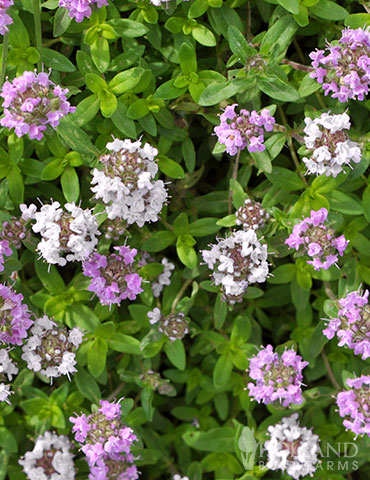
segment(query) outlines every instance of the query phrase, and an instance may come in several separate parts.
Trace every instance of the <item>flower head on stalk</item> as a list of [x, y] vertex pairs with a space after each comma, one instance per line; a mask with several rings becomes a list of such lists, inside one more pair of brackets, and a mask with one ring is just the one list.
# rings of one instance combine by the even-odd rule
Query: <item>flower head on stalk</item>
[[369, 27], [365, 29], [361, 28], [356, 29], [348, 28], [342, 30], [342, 35], [336, 44], [328, 43], [325, 50], [316, 50], [309, 55], [312, 61], [312, 66], [316, 69], [309, 76], [315, 79], [322, 85], [325, 95], [330, 95], [342, 102], [346, 102], [351, 99], [363, 100], [369, 90], [370, 82], [370, 34]]
[[18, 369], [12, 360], [9, 355], [9, 350], [5, 348], [0, 348], [0, 402], [4, 401], [10, 404], [8, 397], [13, 393], [10, 388], [10, 386], [3, 382], [11, 381], [13, 376], [18, 373]]
[[13, 0], [1, 0], [0, 3], [0, 34], [3, 35], [9, 31], [8, 26], [9, 25], [13, 23], [13, 19], [9, 16], [7, 12], [8, 8], [14, 4]]
[[347, 113], [336, 115], [331, 115], [327, 113], [323, 113], [320, 117], [313, 119], [306, 117], [304, 132], [306, 135], [304, 138], [306, 148], [312, 152], [310, 158], [302, 158], [310, 174], [322, 174], [335, 177], [343, 171], [343, 166], [348, 165], [352, 162], [359, 163], [362, 157], [361, 149], [359, 144], [350, 140], [348, 134], [345, 130], [349, 130], [350, 126], [350, 119]]
[[24, 456], [19, 461], [28, 479], [39, 480], [73, 480], [75, 477], [75, 471], [73, 459], [74, 455], [70, 451], [72, 445], [67, 437], [47, 431], [44, 435], [39, 436], [36, 441], [33, 450], [26, 452]]
[[318, 461], [319, 445], [319, 437], [311, 432], [312, 430], [300, 426], [298, 422], [298, 414], [296, 413], [289, 417], [285, 417], [278, 423], [268, 427], [270, 439], [266, 441], [264, 445], [267, 451], [268, 459], [267, 468], [274, 471], [279, 470], [286, 473], [295, 480], [308, 475], [313, 475], [316, 470], [316, 465]]
[[337, 393], [337, 404], [339, 408], [339, 415], [344, 418], [343, 423], [346, 429], [351, 431], [357, 436], [367, 434], [370, 438], [370, 376], [363, 375], [360, 377], [354, 379], [348, 378], [346, 382], [347, 386], [351, 389]]
[[166, 316], [163, 315], [158, 307], [157, 307], [150, 311], [147, 315], [149, 319], [151, 325], [158, 325], [158, 331], [166, 335], [169, 339], [172, 342], [178, 339], [181, 339], [189, 332], [188, 323], [184, 313], [180, 312], [171, 314]]
[[117, 252], [107, 256], [94, 252], [83, 264], [83, 274], [91, 278], [91, 282], [88, 289], [96, 294], [103, 305], [120, 304], [123, 299], [135, 300], [137, 295], [143, 291], [141, 287], [142, 279], [136, 271], [136, 267], [134, 261], [137, 251], [126, 246], [113, 247]]
[[238, 115], [235, 111], [237, 104], [226, 107], [224, 111], [220, 116], [220, 125], [216, 126], [214, 129], [220, 143], [226, 145], [226, 152], [231, 155], [236, 155], [238, 151], [247, 148], [249, 152], [260, 152], [265, 150], [264, 139], [264, 131], [268, 132], [272, 132], [275, 120], [270, 114], [268, 109], [263, 109], [260, 114], [253, 110], [252, 112], [242, 109]]
[[328, 212], [324, 207], [317, 211], [311, 210], [310, 216], [305, 218], [300, 222], [294, 226], [293, 231], [285, 242], [288, 245], [298, 251], [302, 247], [305, 252], [312, 260], [308, 260], [307, 263], [313, 265], [314, 269], [318, 270], [322, 269], [327, 270], [338, 261], [338, 254], [342, 256], [348, 244], [348, 242], [343, 235], [336, 237], [334, 231], [327, 225], [327, 218]]
[[67, 9], [69, 17], [73, 19], [74, 18], [78, 23], [83, 22], [84, 18], [88, 18], [91, 16], [92, 12], [91, 6], [95, 4], [97, 8], [101, 8], [108, 5], [107, 0], [59, 0], [59, 6]]
[[370, 357], [370, 306], [368, 303], [369, 291], [366, 290], [363, 294], [357, 290], [350, 293], [345, 297], [338, 300], [339, 307], [338, 316], [330, 319], [326, 329], [323, 330], [323, 334], [331, 340], [336, 334], [339, 339], [338, 346], [347, 346], [354, 351], [355, 355], [362, 355], [362, 359], [365, 360]]
[[23, 295], [15, 293], [12, 289], [0, 283], [0, 342], [12, 345], [22, 345], [23, 339], [27, 337], [27, 330], [35, 323], [31, 320], [27, 305], [22, 303]]
[[76, 361], [75, 353], [82, 341], [83, 335], [79, 328], [75, 327], [71, 330], [59, 325], [52, 321], [46, 316], [36, 319], [34, 326], [31, 329], [31, 336], [27, 339], [26, 343], [22, 348], [23, 352], [22, 359], [27, 362], [27, 367], [31, 370], [38, 372], [52, 379], [66, 374], [70, 380], [70, 375], [77, 371], [75, 367]]
[[4, 109], [5, 116], [0, 120], [2, 126], [15, 129], [15, 134], [19, 137], [28, 134], [31, 139], [41, 140], [48, 125], [54, 128], [58, 126], [60, 119], [64, 116], [75, 111], [75, 107], [71, 106], [66, 97], [69, 91], [53, 83], [49, 78], [49, 74], [44, 72], [38, 73], [29, 71], [25, 71], [20, 77], [17, 77], [11, 82], [7, 80], [4, 84], [0, 95], [4, 100], [2, 105]]
[[212, 271], [213, 269], [212, 278], [216, 286], [221, 285], [224, 300], [232, 304], [236, 302], [240, 302], [249, 285], [257, 282], [260, 283], [265, 282], [268, 274], [267, 251], [267, 246], [260, 243], [254, 230], [250, 229], [246, 231], [242, 230], [234, 231], [227, 237], [223, 239], [218, 239], [218, 243], [211, 246], [211, 250], [203, 250], [201, 253], [205, 262]]
[[255, 383], [251, 382], [247, 386], [250, 396], [259, 403], [269, 404], [275, 402], [282, 403], [284, 407], [294, 404], [299, 404], [303, 401], [301, 389], [303, 376], [302, 371], [309, 363], [305, 361], [302, 361], [302, 357], [296, 353], [294, 349], [287, 349], [280, 355], [273, 351], [272, 345], [268, 345], [260, 350], [258, 354], [250, 359], [250, 364], [248, 372], [251, 379], [255, 380]]
[[264, 210], [259, 202], [255, 202], [248, 198], [244, 202], [243, 206], [238, 209], [235, 214], [236, 218], [236, 224], [246, 230], [250, 229], [257, 230], [264, 228], [265, 223], [271, 216]]
[[113, 220], [117, 218], [123, 220], [129, 225], [136, 223], [140, 228], [147, 222], [156, 222], [168, 196], [167, 190], [163, 181], [154, 179], [158, 171], [158, 167], [155, 158], [158, 153], [157, 149], [147, 144], [142, 147], [140, 141], [134, 142], [128, 139], [124, 140], [115, 139], [114, 141], [107, 144], [107, 148], [111, 153], [101, 156], [102, 170], [94, 169], [92, 181], [94, 195], [97, 200], [101, 199], [106, 206], [106, 211], [109, 219]]

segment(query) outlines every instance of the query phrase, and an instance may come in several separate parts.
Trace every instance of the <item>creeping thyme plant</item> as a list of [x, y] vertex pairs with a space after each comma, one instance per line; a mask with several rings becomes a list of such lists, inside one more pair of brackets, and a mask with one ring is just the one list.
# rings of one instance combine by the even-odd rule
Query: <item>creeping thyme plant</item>
[[0, 480], [272, 480], [276, 479], [367, 480], [370, 475], [370, 173], [370, 4], [363, 0], [0, 0]]

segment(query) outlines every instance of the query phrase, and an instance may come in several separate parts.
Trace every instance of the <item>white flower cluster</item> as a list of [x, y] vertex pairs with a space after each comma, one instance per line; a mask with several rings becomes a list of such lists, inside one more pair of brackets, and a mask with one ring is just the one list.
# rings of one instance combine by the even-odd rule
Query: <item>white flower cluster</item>
[[266, 441], [264, 445], [267, 451], [268, 457], [268, 462], [266, 466], [271, 470], [282, 470], [295, 479], [308, 475], [312, 476], [316, 469], [319, 437], [310, 430], [305, 427], [300, 427], [298, 423], [298, 414], [294, 414], [289, 417], [284, 417], [282, 421], [273, 426], [269, 426], [270, 440]]
[[313, 119], [306, 117], [304, 132], [306, 135], [304, 138], [306, 148], [312, 151], [311, 158], [302, 158], [310, 174], [316, 174], [336, 177], [342, 171], [344, 165], [349, 165], [351, 161], [358, 163], [361, 161], [361, 149], [358, 143], [351, 141], [345, 131], [350, 129], [350, 118], [346, 113], [335, 115], [331, 115], [327, 113], [323, 113], [320, 117]]
[[154, 297], [159, 297], [162, 291], [164, 286], [167, 286], [171, 284], [171, 280], [172, 270], [174, 270], [175, 266], [171, 261], [170, 263], [166, 257], [164, 257], [161, 262], [164, 266], [164, 270], [163, 271], [152, 283], [152, 289]]
[[46, 431], [44, 435], [38, 437], [35, 443], [33, 450], [25, 453], [24, 457], [19, 460], [19, 464], [23, 467], [23, 470], [29, 480], [73, 480], [75, 477], [75, 470], [73, 460], [74, 455], [70, 452], [71, 444], [67, 437]]
[[27, 208], [25, 205], [21, 205], [22, 214], [22, 218], [26, 220], [31, 219], [37, 221], [31, 228], [36, 233], [40, 233], [42, 239], [38, 244], [37, 248], [44, 260], [51, 264], [56, 264], [63, 266], [70, 261], [83, 261], [92, 253], [98, 241], [96, 236], [100, 235], [96, 218], [89, 209], [84, 210], [73, 203], [65, 203], [66, 213], [60, 206], [59, 202], [54, 202], [50, 205], [43, 205], [38, 213], [34, 204]]
[[76, 365], [75, 351], [82, 342], [83, 335], [80, 329], [76, 327], [69, 331], [65, 327], [59, 326], [46, 316], [36, 319], [31, 331], [32, 336], [28, 338], [26, 343], [22, 348], [23, 352], [22, 359], [26, 361], [29, 369], [42, 374], [50, 378], [58, 377], [62, 375], [67, 375], [76, 372], [75, 363]]
[[158, 167], [155, 161], [158, 151], [146, 143], [143, 148], [140, 141], [134, 142], [128, 139], [122, 140], [116, 139], [105, 146], [111, 153], [100, 158], [104, 166], [103, 170], [93, 169], [92, 185], [96, 185], [92, 189], [96, 199], [100, 199], [104, 202], [109, 219], [121, 218], [129, 224], [136, 223], [140, 228], [147, 222], [154, 222], [158, 220], [158, 216], [168, 196], [164, 181], [154, 179], [158, 171]]
[[[18, 373], [18, 369], [11, 359], [8, 352], [4, 347], [0, 351], [0, 381], [6, 380], [6, 376], [10, 382], [13, 376]], [[0, 383], [0, 402], [5, 401], [10, 404], [8, 397], [13, 393], [10, 389], [10, 386], [4, 383]]]
[[202, 250], [202, 255], [209, 268], [214, 271], [212, 275], [215, 285], [221, 285], [225, 299], [230, 303], [234, 303], [240, 301], [249, 284], [256, 283], [261, 283], [265, 281], [268, 274], [267, 251], [267, 245], [261, 245], [254, 230], [250, 229], [246, 231], [234, 231], [227, 238], [219, 240], [217, 244], [211, 246], [211, 250]]

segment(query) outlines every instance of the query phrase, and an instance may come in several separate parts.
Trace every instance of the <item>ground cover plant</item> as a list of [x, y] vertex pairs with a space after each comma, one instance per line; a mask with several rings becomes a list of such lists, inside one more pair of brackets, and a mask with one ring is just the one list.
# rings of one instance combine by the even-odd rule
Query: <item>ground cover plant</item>
[[366, 1], [296, 0], [113, 0], [1, 0], [0, 5], [1, 63], [0, 180], [0, 480], [118, 479], [230, 480], [309, 478], [335, 480], [367, 479], [370, 473], [370, 313], [368, 285], [370, 281], [369, 89], [370, 85], [370, 5]]

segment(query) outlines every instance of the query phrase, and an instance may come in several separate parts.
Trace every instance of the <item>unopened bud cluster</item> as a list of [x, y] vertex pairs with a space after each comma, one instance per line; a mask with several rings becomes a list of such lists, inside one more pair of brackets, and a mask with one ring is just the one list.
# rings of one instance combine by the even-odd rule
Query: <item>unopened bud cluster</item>
[[168, 315], [169, 316], [163, 316], [159, 308], [157, 307], [152, 311], [147, 313], [150, 320], [151, 325], [158, 324], [158, 331], [166, 335], [171, 341], [175, 341], [177, 339], [181, 339], [189, 332], [188, 323], [184, 313], [180, 312]]
[[244, 200], [244, 205], [239, 208], [235, 213], [236, 217], [236, 225], [241, 226], [245, 230], [251, 229], [256, 230], [263, 228], [270, 215], [264, 210], [259, 202], [255, 202], [248, 198]]
[[7, 241], [9, 245], [16, 249], [20, 249], [22, 245], [22, 241], [26, 239], [29, 231], [23, 218], [12, 217], [11, 219], [3, 222], [1, 226], [0, 237], [0, 241]]

